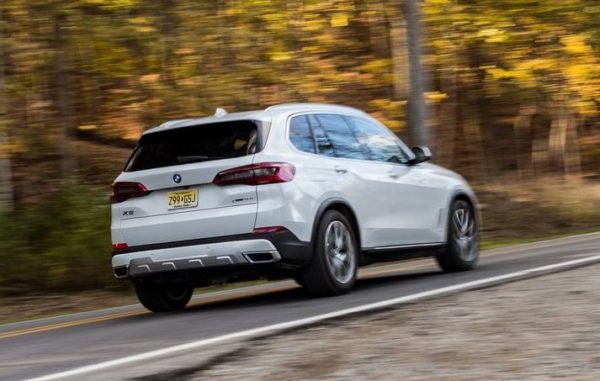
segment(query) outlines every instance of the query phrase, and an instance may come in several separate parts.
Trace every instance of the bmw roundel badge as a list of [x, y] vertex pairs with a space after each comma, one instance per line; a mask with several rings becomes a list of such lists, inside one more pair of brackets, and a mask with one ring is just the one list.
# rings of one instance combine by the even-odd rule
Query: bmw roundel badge
[[182, 181], [182, 179], [181, 175], [177, 174], [174, 174], [173, 177], [173, 181], [178, 184]]

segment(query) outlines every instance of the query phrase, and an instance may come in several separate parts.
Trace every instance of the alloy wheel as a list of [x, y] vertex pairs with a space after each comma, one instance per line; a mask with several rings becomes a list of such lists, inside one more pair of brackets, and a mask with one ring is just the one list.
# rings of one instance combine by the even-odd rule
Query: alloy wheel
[[325, 237], [325, 248], [327, 264], [331, 274], [339, 283], [346, 284], [352, 280], [356, 270], [356, 249], [350, 231], [346, 225], [338, 220], [329, 223], [326, 230]]
[[476, 235], [475, 222], [472, 211], [469, 207], [463, 206], [459, 206], [454, 212], [452, 220], [453, 244], [461, 259], [466, 262], [469, 262], [474, 260], [477, 254], [476, 243]]

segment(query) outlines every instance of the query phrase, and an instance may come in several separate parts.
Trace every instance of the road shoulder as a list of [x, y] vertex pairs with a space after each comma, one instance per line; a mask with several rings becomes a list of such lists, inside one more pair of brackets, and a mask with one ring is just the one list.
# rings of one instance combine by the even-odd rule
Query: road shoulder
[[229, 356], [196, 372], [189, 372], [183, 380], [217, 379], [232, 380], [243, 378], [247, 380], [348, 379], [474, 380], [479, 379], [547, 379], [553, 377], [582, 380], [597, 380], [600, 374], [600, 265], [596, 264], [578, 269], [404, 306], [372, 315], [329, 322], [283, 335], [252, 341]]

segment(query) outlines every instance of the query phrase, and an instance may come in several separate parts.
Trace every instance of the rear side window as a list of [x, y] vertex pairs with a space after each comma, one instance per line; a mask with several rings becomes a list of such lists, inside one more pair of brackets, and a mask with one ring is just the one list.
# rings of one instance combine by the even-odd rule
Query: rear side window
[[336, 157], [358, 159], [367, 159], [367, 153], [364, 148], [357, 140], [353, 132], [345, 119], [341, 115], [331, 114], [317, 114], [315, 116], [325, 135], [331, 143], [333, 151]]
[[186, 127], [152, 133], [143, 135], [125, 168], [128, 172], [198, 162], [231, 158], [249, 155], [257, 153], [257, 127], [254, 121], [236, 121]]
[[313, 136], [311, 128], [308, 122], [308, 119], [306, 115], [302, 115], [300, 116], [296, 116], [291, 119], [289, 135], [290, 135], [290, 140], [295, 147], [302, 151], [312, 153], [316, 152], [315, 144], [315, 140]]

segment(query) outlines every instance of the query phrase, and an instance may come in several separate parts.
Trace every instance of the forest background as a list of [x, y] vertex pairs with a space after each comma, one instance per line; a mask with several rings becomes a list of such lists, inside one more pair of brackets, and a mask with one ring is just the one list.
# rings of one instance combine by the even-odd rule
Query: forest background
[[[407, 17], [401, 0], [338, 0], [67, 0], [3, 0], [0, 4], [0, 296], [119, 288], [110, 273], [109, 199], [110, 187], [143, 130], [171, 119], [212, 114], [218, 106], [230, 111], [259, 109], [281, 102], [319, 102], [344, 104], [361, 108], [383, 122], [410, 144], [412, 138], [406, 124], [408, 81]], [[487, 247], [501, 243], [597, 229], [600, 225], [600, 3], [595, 0], [423, 0], [418, 3], [421, 15], [426, 121], [435, 162], [457, 171], [472, 182], [481, 199], [484, 218], [484, 243]]]

